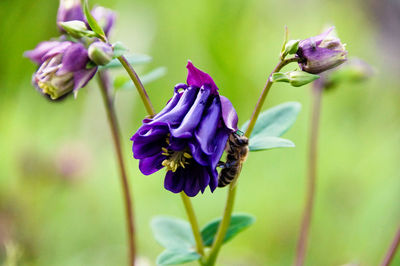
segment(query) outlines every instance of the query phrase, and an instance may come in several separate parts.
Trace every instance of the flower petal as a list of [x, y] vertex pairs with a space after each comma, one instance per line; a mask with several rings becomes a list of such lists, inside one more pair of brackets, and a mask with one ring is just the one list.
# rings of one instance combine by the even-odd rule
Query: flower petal
[[179, 127], [175, 129], [171, 129], [171, 135], [177, 138], [189, 138], [193, 137], [193, 133], [195, 129], [198, 125], [201, 120], [208, 98], [210, 94], [210, 89], [204, 89], [204, 85], [198, 93], [195, 101], [185, 116], [181, 123]]
[[81, 70], [74, 73], [74, 95], [76, 98], [79, 89], [84, 87], [93, 77], [95, 74], [97, 70], [97, 67], [94, 68]]
[[220, 94], [220, 98], [222, 110], [222, 116], [226, 127], [233, 131], [237, 131], [238, 127], [237, 129], [238, 117], [236, 111], [233, 106], [229, 99], [221, 95]]
[[196, 98], [197, 93], [199, 89], [192, 87], [190, 87], [184, 91], [178, 102], [169, 112], [166, 112], [160, 111], [164, 113], [163, 114], [159, 116], [148, 124], [151, 125], [167, 125], [171, 126], [173, 125], [180, 124], [180, 123], [187, 113], [191, 107]]
[[38, 64], [42, 64], [45, 60], [43, 60], [44, 55], [45, 55], [50, 51], [55, 48], [60, 46], [62, 43], [63, 42], [55, 41], [46, 41], [38, 44], [35, 49], [27, 51], [24, 54], [24, 56], [30, 59], [36, 63]]
[[73, 72], [81, 70], [86, 70], [86, 66], [89, 61], [88, 52], [84, 46], [80, 43], [74, 43], [66, 49], [64, 54], [63, 56], [61, 68], [58, 70], [57, 75], [62, 75], [68, 72]]
[[164, 182], [164, 188], [174, 193], [180, 193], [183, 189], [185, 182], [185, 178], [181, 176], [181, 171], [179, 168], [176, 172], [168, 171], [165, 177]]
[[210, 155], [214, 152], [215, 147], [214, 145], [215, 135], [221, 116], [221, 108], [219, 100], [219, 97], [215, 97], [210, 107], [206, 109], [205, 113], [202, 118], [195, 132], [195, 136], [203, 152]]
[[163, 168], [162, 164], [161, 164], [166, 158], [167, 157], [160, 154], [157, 154], [150, 157], [144, 158], [139, 160], [139, 168], [141, 172], [145, 175], [149, 175], [154, 173]]
[[187, 84], [191, 86], [201, 87], [204, 85], [208, 85], [211, 90], [212, 95], [213, 94], [217, 94], [218, 92], [218, 88], [214, 82], [210, 75], [198, 69], [194, 66], [190, 60], [189, 60], [187, 65], [188, 73], [187, 80]]

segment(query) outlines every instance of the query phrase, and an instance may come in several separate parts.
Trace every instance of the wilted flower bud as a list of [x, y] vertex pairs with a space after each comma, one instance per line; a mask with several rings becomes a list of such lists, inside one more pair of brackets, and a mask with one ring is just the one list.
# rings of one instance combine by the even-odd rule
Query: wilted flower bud
[[81, 4], [81, 0], [60, 0], [60, 2], [57, 17], [57, 23], [61, 32], [65, 32], [65, 30], [58, 24], [61, 22], [65, 22], [75, 20], [84, 21], [84, 16]]
[[116, 19], [116, 15], [115, 12], [110, 9], [102, 7], [103, 6], [95, 6], [91, 11], [91, 13], [98, 23], [103, 29], [106, 36], [108, 36], [114, 24]]
[[25, 56], [29, 58], [33, 61], [39, 64], [39, 68], [33, 77], [33, 82], [40, 92], [49, 96], [53, 101], [73, 91], [76, 94], [78, 90], [86, 85], [96, 72], [97, 67], [87, 69], [86, 66], [90, 61], [87, 50], [81, 43], [50, 41], [50, 42], [41, 42], [34, 50], [25, 52]]
[[303, 40], [299, 44], [299, 48], [297, 52], [297, 56], [299, 57], [299, 65], [302, 70], [313, 74], [317, 74], [322, 72], [333, 68], [345, 62], [347, 58], [347, 52], [345, 49], [345, 45], [341, 43], [339, 38], [333, 37], [329, 35], [334, 28], [332, 27], [320, 35]]
[[106, 43], [100, 42], [96, 42], [92, 44], [89, 47], [88, 51], [89, 57], [95, 64], [100, 65], [105, 65], [109, 63], [113, 58], [114, 53], [111, 45]]

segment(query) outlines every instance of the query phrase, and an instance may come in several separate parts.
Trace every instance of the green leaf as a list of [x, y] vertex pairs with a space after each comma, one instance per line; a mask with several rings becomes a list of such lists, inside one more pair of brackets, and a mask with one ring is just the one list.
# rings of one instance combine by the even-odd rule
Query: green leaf
[[140, 77], [141, 80], [143, 84], [147, 84], [160, 78], [166, 75], [167, 72], [167, 68], [165, 67], [159, 67]]
[[285, 139], [277, 137], [265, 136], [258, 135], [250, 139], [249, 146], [249, 150], [252, 151], [258, 151], [271, 149], [276, 148], [291, 147], [295, 147], [295, 145], [292, 141]]
[[[233, 214], [225, 237], [223, 243], [225, 243], [231, 239], [236, 235], [251, 225], [255, 222], [255, 218], [253, 216], [246, 214]], [[205, 246], [211, 246], [213, 243], [215, 235], [217, 232], [219, 225], [221, 221], [221, 217], [207, 224], [201, 231], [201, 235]]]
[[[126, 56], [126, 58], [131, 65], [134, 66], [142, 65], [148, 63], [152, 61], [152, 59], [150, 56], [146, 55], [129, 55], [131, 56]], [[105, 66], [100, 67], [103, 69], [108, 69], [122, 67], [122, 66], [118, 59], [113, 59], [110, 63]], [[114, 53], [115, 55], [115, 50]]]
[[[258, 118], [250, 138], [252, 138], [258, 135], [274, 137], [279, 137], [283, 135], [295, 122], [299, 112], [301, 109], [301, 104], [297, 102], [287, 102], [269, 109], [261, 114]], [[248, 126], [249, 120], [241, 127], [241, 131], [245, 132]]]
[[155, 238], [159, 244], [168, 249], [182, 249], [186, 250], [191, 249], [195, 246], [195, 242], [191, 228], [189, 223], [183, 220], [175, 218], [159, 216], [155, 218], [151, 221], [151, 225]]
[[201, 255], [196, 252], [192, 250], [182, 249], [170, 249], [166, 250], [158, 256], [157, 261], [156, 260], [157, 265], [172, 265], [181, 264], [193, 261], [200, 259]]
[[90, 27], [98, 36], [102, 41], [106, 41], [107, 40], [104, 32], [101, 26], [99, 25], [90, 12], [88, 5], [88, 0], [85, 0], [84, 7], [84, 12], [88, 23]]
[[128, 48], [126, 48], [121, 42], [117, 42], [112, 45], [114, 53], [114, 58], [116, 58], [123, 55], [127, 52], [128, 52]]
[[[132, 81], [128, 76], [124, 75], [120, 76], [117, 76], [114, 80], [114, 89], [117, 90], [128, 90], [135, 89], [135, 86]], [[166, 68], [164, 67], [159, 67], [144, 75], [140, 75], [140, 79], [144, 85], [152, 82], [166, 74]]]

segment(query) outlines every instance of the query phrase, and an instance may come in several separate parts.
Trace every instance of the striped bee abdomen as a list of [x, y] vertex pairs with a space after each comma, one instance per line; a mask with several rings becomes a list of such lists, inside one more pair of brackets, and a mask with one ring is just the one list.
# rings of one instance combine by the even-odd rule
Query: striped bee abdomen
[[228, 139], [225, 150], [227, 153], [226, 158], [226, 162], [221, 162], [217, 165], [223, 169], [219, 172], [218, 187], [224, 187], [234, 181], [235, 178], [240, 170], [242, 164], [246, 159], [249, 150], [248, 147], [248, 138], [239, 133], [237, 133], [241, 131], [237, 131], [237, 132], [231, 133]]

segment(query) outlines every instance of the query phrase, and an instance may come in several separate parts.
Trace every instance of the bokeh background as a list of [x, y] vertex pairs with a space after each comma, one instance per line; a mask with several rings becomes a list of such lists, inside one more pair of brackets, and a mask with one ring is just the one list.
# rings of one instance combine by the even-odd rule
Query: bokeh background
[[[161, 109], [171, 96], [174, 84], [185, 81], [187, 58], [213, 76], [222, 94], [230, 98], [243, 122], [249, 117], [268, 74], [276, 63], [282, 41], [284, 25], [288, 25], [292, 39], [301, 39], [318, 34], [325, 25], [334, 24], [342, 40], [347, 43], [349, 55], [362, 58], [375, 67], [375, 75], [367, 82], [355, 85], [345, 84], [324, 95], [321, 125], [319, 171], [315, 211], [313, 218], [306, 265], [342, 265], [350, 262], [365, 265], [379, 265], [400, 222], [400, 85], [399, 81], [400, 5], [399, 0], [300, 0], [296, 1], [224, 0], [159, 1], [155, 0], [91, 0], [92, 4], [100, 4], [118, 11], [118, 24], [112, 36], [113, 41], [121, 41], [134, 53], [151, 55], [154, 59], [150, 65], [137, 69], [140, 74], [158, 66], [167, 66], [168, 75], [146, 86], [157, 111]], [[126, 237], [121, 191], [114, 152], [99, 90], [94, 81], [81, 91], [77, 99], [70, 98], [60, 103], [52, 103], [41, 97], [29, 83], [36, 66], [21, 56], [24, 51], [35, 47], [38, 42], [58, 35], [55, 23], [58, 0], [0, 0], [0, 262], [18, 260], [17, 265], [123, 265], [126, 261]], [[310, 113], [310, 87], [293, 88], [284, 84], [274, 86], [267, 100], [265, 108], [287, 101], [300, 101], [303, 106], [297, 122], [285, 137], [296, 142], [296, 148], [252, 153], [242, 173], [235, 211], [251, 213], [257, 217], [256, 223], [225, 246], [220, 255], [219, 265], [291, 265], [294, 257], [304, 199], [307, 152], [307, 138]], [[163, 189], [164, 170], [151, 176], [143, 176], [138, 170], [138, 161], [132, 159], [130, 137], [140, 125], [145, 112], [136, 91], [119, 91], [116, 100], [123, 138], [124, 151], [134, 195], [139, 252], [145, 265], [154, 265], [155, 257], [163, 250], [152, 237], [149, 222], [153, 216], [163, 214], [185, 218], [180, 197]], [[218, 189], [213, 195], [208, 191], [193, 200], [201, 225], [221, 215], [227, 189]], [[400, 265], [399, 255], [392, 265]]]

